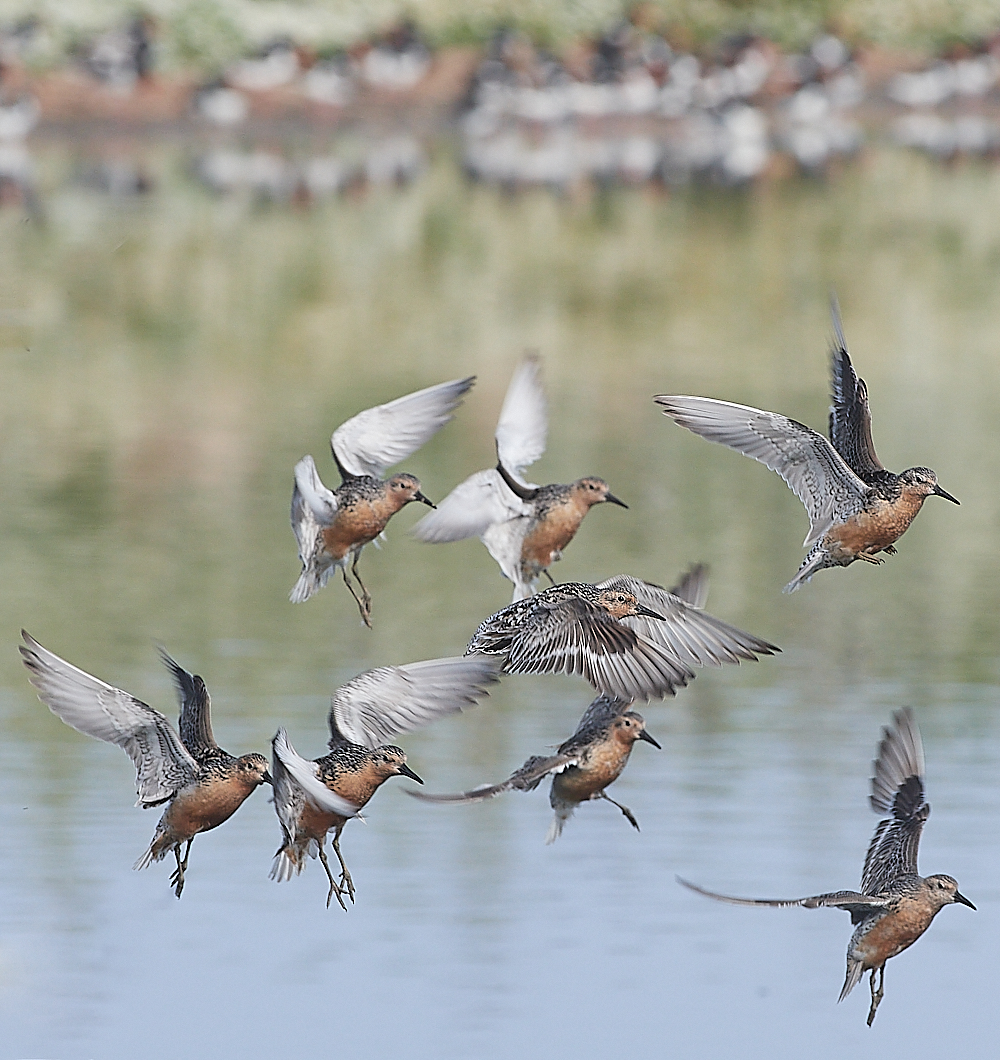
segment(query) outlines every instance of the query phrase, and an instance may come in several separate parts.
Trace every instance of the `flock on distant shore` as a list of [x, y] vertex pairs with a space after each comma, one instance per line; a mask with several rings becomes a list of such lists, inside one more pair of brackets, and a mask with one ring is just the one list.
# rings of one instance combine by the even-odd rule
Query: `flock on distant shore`
[[[0, 26], [0, 193], [33, 209], [40, 194], [26, 140], [39, 123], [65, 131], [76, 122], [139, 132], [145, 125], [179, 124], [209, 142], [195, 149], [190, 174], [214, 193], [303, 206], [364, 188], [411, 183], [429, 167], [428, 132], [458, 120], [461, 168], [469, 178], [513, 191], [540, 185], [565, 194], [589, 186], [680, 186], [694, 182], [733, 188], [794, 173], [823, 177], [860, 152], [872, 136], [946, 160], [1000, 156], [1000, 36], [957, 43], [920, 63], [905, 54], [894, 57], [825, 31], [794, 52], [757, 33], [732, 34], [698, 50], [655, 23], [641, 5], [596, 36], [554, 51], [512, 27], [499, 28], [474, 57], [469, 49], [433, 49], [413, 22], [403, 21], [348, 47], [317, 52], [287, 36], [277, 36], [198, 83], [186, 78], [183, 90], [163, 88], [171, 79], [157, 74], [158, 26], [149, 16], [139, 16], [79, 43], [60, 81], [42, 85], [35, 70], [54, 42], [42, 18]], [[105, 159], [89, 157], [73, 173], [77, 184], [118, 197], [149, 194], [159, 179], [148, 163], [117, 148]], [[335, 141], [324, 149], [274, 148], [274, 133], [283, 122], [325, 130]]]
[[[628, 508], [603, 479], [589, 474], [569, 484], [534, 485], [523, 476], [547, 448], [547, 407], [539, 357], [528, 355], [513, 376], [496, 425], [496, 466], [474, 472], [436, 506], [409, 472], [386, 475], [450, 420], [475, 377], [446, 381], [359, 413], [333, 431], [330, 450], [341, 484], [330, 490], [310, 455], [295, 464], [291, 519], [302, 569], [290, 601], [303, 604], [339, 572], [364, 623], [370, 627], [377, 610], [357, 567], [363, 550], [407, 503], [418, 502], [433, 508], [412, 530], [418, 541], [441, 544], [478, 535], [514, 588], [512, 603], [484, 619], [459, 656], [370, 669], [338, 688], [330, 700], [328, 753], [314, 759], [302, 758], [281, 726], [273, 737], [271, 762], [257, 752], [234, 757], [215, 743], [206, 684], [160, 649], [180, 701], [179, 729], [146, 703], [74, 666], [24, 632], [21, 655], [40, 697], [60, 719], [85, 734], [123, 747], [136, 765], [138, 806], [165, 808], [138, 869], [173, 855], [172, 887], [178, 899], [184, 889], [193, 839], [225, 822], [261, 784], [271, 785], [281, 835], [270, 878], [286, 882], [318, 856], [328, 879], [327, 907], [334, 898], [345, 911], [357, 892], [339, 844], [343, 830], [390, 776], [423, 782], [391, 739], [477, 703], [503, 675], [559, 673], [582, 676], [597, 693], [575, 730], [552, 754], [532, 755], [507, 779], [454, 794], [409, 793], [431, 803], [474, 803], [512, 790], [531, 791], [551, 776], [552, 843], [580, 803], [607, 800], [638, 830], [634, 812], [608, 796], [607, 789], [621, 774], [637, 741], [659, 748], [635, 704], [676, 694], [704, 667], [758, 660], [781, 649], [704, 611], [709, 586], [704, 566], [694, 565], [671, 590], [627, 573], [596, 583], [555, 583], [551, 571], [596, 504]], [[930, 495], [958, 503], [926, 466], [891, 473], [875, 455], [866, 385], [854, 370], [834, 302], [833, 391], [829, 438], [781, 414], [705, 397], [661, 395], [654, 399], [666, 416], [695, 433], [752, 457], [778, 473], [802, 501], [810, 518], [806, 557], [785, 591], [794, 591], [826, 568], [884, 561]], [[882, 997], [885, 962], [916, 941], [945, 904], [972, 905], [950, 875], [919, 876], [916, 849], [930, 809], [924, 798], [923, 753], [914, 714], [906, 708], [884, 729], [874, 768], [870, 805], [883, 816], [867, 851], [860, 888], [791, 900], [734, 899], [682, 881], [697, 892], [734, 904], [830, 906], [849, 911], [854, 925], [841, 1000], [870, 971], [870, 1026]], [[326, 838], [331, 832], [340, 875], [327, 859]]]

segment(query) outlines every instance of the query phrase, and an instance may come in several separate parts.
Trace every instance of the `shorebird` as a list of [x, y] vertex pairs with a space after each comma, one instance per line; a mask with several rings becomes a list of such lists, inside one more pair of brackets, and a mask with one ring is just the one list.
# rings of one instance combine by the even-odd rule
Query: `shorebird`
[[[343, 482], [332, 492], [320, 480], [313, 457], [307, 455], [294, 466], [295, 482], [291, 507], [291, 521], [303, 570], [290, 595], [291, 602], [303, 602], [326, 583], [334, 569], [341, 568], [345, 584], [357, 602], [362, 619], [369, 628], [371, 598], [358, 573], [357, 564], [362, 548], [381, 534], [392, 515], [413, 500], [435, 507], [421, 491], [419, 479], [404, 472], [382, 481], [385, 471], [417, 450], [446, 423], [476, 378], [472, 376], [433, 386], [359, 413], [338, 427], [331, 437], [331, 452]], [[348, 566], [362, 593], [359, 597], [348, 577]]]
[[[354, 901], [354, 885], [340, 849], [340, 835], [348, 819], [357, 816], [384, 781], [399, 774], [424, 783], [408, 765], [405, 751], [384, 741], [398, 733], [407, 732], [476, 702], [497, 679], [498, 663], [493, 659], [457, 657], [377, 668], [354, 678], [334, 692], [328, 717], [330, 753], [311, 762], [299, 756], [288, 741], [285, 729], [279, 729], [273, 741], [274, 806], [282, 829], [282, 844], [276, 852], [270, 878], [282, 882], [303, 871], [306, 854], [319, 857], [329, 880], [327, 908], [334, 895], [345, 910], [344, 894]], [[340, 863], [341, 879], [335, 882], [324, 849], [326, 833], [335, 828], [332, 845]]]
[[660, 395], [653, 399], [675, 422], [697, 434], [752, 457], [779, 474], [807, 508], [811, 528], [802, 546], [810, 549], [794, 579], [783, 590], [792, 593], [820, 569], [848, 565], [858, 560], [881, 565], [878, 553], [895, 554], [894, 542], [906, 531], [928, 496], [937, 495], [959, 505], [959, 501], [939, 486], [935, 472], [925, 467], [913, 467], [897, 475], [885, 469], [876, 455], [871, 435], [871, 421], [866, 384], [856, 376], [847, 348], [836, 302], [832, 304], [835, 339], [832, 349], [833, 401], [830, 416], [831, 442], [803, 424], [775, 413], [710, 398]]
[[[870, 974], [871, 1005], [867, 1022], [871, 1026], [884, 992], [884, 969], [886, 961], [911, 946], [926, 930], [943, 906], [956, 903], [977, 908], [962, 894], [954, 877], [942, 874], [921, 877], [917, 870], [918, 844], [931, 807], [924, 801], [924, 761], [920, 734], [910, 708], [894, 713], [892, 727], [884, 727], [871, 782], [870, 804], [875, 812], [892, 814], [878, 823], [865, 858], [860, 891], [838, 891], [799, 899], [775, 900], [738, 898], [710, 892], [678, 878], [684, 886], [716, 900], [739, 905], [816, 908], [832, 907], [849, 911], [855, 930], [848, 945], [846, 978], [838, 1001], [844, 1000], [868, 970]], [[877, 991], [875, 984], [876, 971], [880, 975]]]
[[592, 506], [606, 502], [627, 508], [603, 479], [589, 476], [568, 484], [533, 485], [523, 481], [523, 472], [545, 453], [547, 432], [547, 408], [538, 355], [528, 355], [515, 374], [508, 388], [495, 434], [498, 462], [496, 468], [476, 472], [453, 490], [434, 511], [425, 516], [411, 531], [419, 540], [430, 543], [451, 542], [478, 535], [500, 567], [504, 576], [514, 583], [513, 602], [533, 594], [535, 583], [543, 573], [555, 585], [547, 567], [559, 560]]
[[503, 655], [503, 673], [578, 673], [585, 677], [597, 691], [628, 702], [672, 695], [696, 676], [690, 667], [738, 662], [781, 650], [776, 646], [718, 620], [670, 590], [623, 574], [598, 584], [564, 583], [507, 606], [485, 620], [470, 640], [465, 654], [482, 653]]
[[545, 841], [550, 844], [558, 838], [566, 822], [581, 802], [602, 798], [618, 807], [635, 829], [639, 830], [638, 822], [629, 808], [610, 798], [605, 791], [621, 774], [627, 764], [635, 742], [642, 740], [660, 749], [661, 745], [646, 732], [644, 718], [628, 708], [628, 703], [602, 694], [594, 700], [585, 712], [572, 736], [558, 747], [554, 756], [532, 756], [506, 780], [498, 784], [481, 786], [465, 792], [452, 794], [431, 794], [408, 790], [408, 794], [421, 800], [439, 803], [465, 803], [485, 800], [511, 790], [533, 791], [546, 776], [554, 775], [550, 791], [550, 802], [555, 814]]
[[[219, 747], [212, 732], [209, 695], [203, 679], [184, 670], [161, 647], [160, 654], [173, 676], [180, 700], [180, 737], [163, 715], [123, 690], [104, 683], [53, 654], [22, 630], [21, 656], [42, 701], [64, 722], [84, 734], [123, 747], [137, 767], [137, 805], [146, 808], [167, 804], [148, 849], [132, 867], [142, 869], [173, 852], [177, 866], [170, 880], [177, 898], [182, 894], [191, 846], [195, 836], [227, 821], [261, 783], [272, 783], [264, 755], [253, 753], [236, 758]], [[186, 843], [183, 859], [179, 848]]]

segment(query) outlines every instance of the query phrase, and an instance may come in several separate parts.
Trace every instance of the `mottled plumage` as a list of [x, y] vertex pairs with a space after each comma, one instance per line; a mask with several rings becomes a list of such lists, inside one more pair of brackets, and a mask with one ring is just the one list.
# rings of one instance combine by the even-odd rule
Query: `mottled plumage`
[[533, 594], [536, 581], [543, 573], [552, 581], [547, 568], [560, 559], [592, 505], [607, 502], [626, 507], [600, 478], [586, 477], [569, 484], [536, 485], [524, 482], [523, 472], [546, 451], [547, 411], [538, 355], [528, 355], [510, 383], [496, 430], [497, 468], [476, 472], [457, 487], [412, 529], [415, 537], [429, 543], [445, 543], [478, 535], [514, 587], [514, 602]]
[[507, 606], [484, 621], [469, 642], [466, 652], [504, 655], [504, 673], [580, 673], [600, 692], [629, 702], [672, 695], [696, 676], [691, 667], [752, 660], [781, 649], [714, 618], [666, 589], [628, 576], [617, 576], [598, 584], [564, 583]]
[[[182, 893], [191, 845], [195, 835], [224, 823], [260, 784], [272, 782], [264, 756], [255, 753], [236, 758], [217, 746], [212, 732], [209, 695], [202, 679], [185, 671], [161, 648], [160, 655], [174, 677], [180, 701], [180, 738], [163, 715], [123, 690], [107, 685], [44, 648], [22, 629], [21, 656], [42, 701], [65, 723], [85, 734], [122, 747], [136, 765], [138, 806], [147, 808], [168, 803], [148, 848], [133, 867], [141, 869], [173, 852], [177, 863], [171, 881], [178, 899]], [[183, 858], [179, 847], [187, 843]]]
[[[797, 899], [745, 899], [713, 893], [680, 879], [685, 886], [711, 898], [732, 904], [779, 907], [801, 906], [805, 908], [833, 907], [849, 911], [855, 929], [847, 949], [847, 972], [839, 1000], [845, 999], [866, 971], [870, 971], [871, 1004], [867, 1025], [872, 1023], [883, 994], [885, 962], [917, 941], [944, 905], [958, 903], [976, 909], [959, 891], [955, 879], [941, 873], [924, 878], [918, 874], [917, 857], [920, 835], [931, 810], [922, 793], [924, 762], [920, 736], [910, 708], [895, 712], [892, 727], [885, 728], [874, 765], [870, 803], [875, 812], [892, 814], [879, 822], [866, 854], [860, 891], [838, 891]], [[880, 977], [877, 991], [875, 984], [876, 971]]]
[[408, 790], [408, 794], [426, 801], [442, 803], [467, 803], [491, 798], [510, 790], [533, 791], [546, 776], [554, 775], [549, 795], [554, 817], [546, 841], [551, 844], [561, 833], [565, 823], [582, 801], [603, 799], [618, 807], [637, 831], [639, 824], [630, 810], [606, 795], [605, 789], [620, 776], [628, 761], [635, 741], [642, 740], [660, 749], [660, 745], [645, 731], [645, 722], [641, 715], [628, 709], [628, 703], [603, 695], [595, 699], [584, 714], [572, 736], [559, 746], [555, 754], [547, 756], [532, 756], [504, 782], [454, 794], [426, 794]]
[[905, 532], [930, 494], [960, 503], [937, 484], [936, 473], [925, 467], [913, 467], [897, 475], [886, 470], [877, 457], [871, 437], [871, 422], [866, 385], [856, 375], [848, 354], [837, 307], [833, 304], [835, 340], [832, 350], [833, 400], [830, 417], [831, 441], [797, 421], [764, 410], [703, 397], [661, 395], [653, 398], [667, 416], [693, 432], [751, 457], [778, 473], [804, 504], [810, 519], [810, 530], [803, 544], [809, 551], [795, 577], [784, 589], [791, 593], [818, 571], [827, 567], [847, 566], [859, 559], [875, 564], [884, 562], [877, 553], [894, 554], [893, 544]]
[[[435, 507], [421, 492], [418, 478], [403, 472], [383, 481], [385, 470], [409, 456], [447, 422], [476, 378], [468, 377], [433, 386], [365, 411], [344, 422], [331, 437], [331, 451], [343, 482], [334, 492], [322, 483], [312, 456], [306, 456], [296, 464], [290, 519], [297, 540], [302, 572], [291, 593], [292, 602], [303, 602], [324, 585], [337, 567], [342, 570], [344, 581], [358, 604], [363, 621], [370, 626], [371, 599], [358, 574], [357, 563], [362, 547], [379, 536], [394, 513], [413, 500]], [[348, 577], [348, 565], [361, 593], [360, 597]]]
[[[329, 880], [327, 906], [334, 895], [345, 910], [344, 895], [354, 901], [354, 884], [340, 850], [339, 839], [347, 820], [358, 812], [390, 776], [402, 775], [423, 783], [408, 766], [405, 751], [384, 741], [398, 733], [407, 732], [477, 702], [497, 680], [498, 660], [463, 657], [431, 660], [397, 667], [389, 666], [365, 672], [335, 691], [328, 716], [330, 753], [310, 762], [297, 754], [280, 728], [273, 741], [274, 805], [282, 830], [282, 843], [275, 855], [270, 877], [281, 882], [302, 871], [306, 854], [319, 856]], [[323, 848], [328, 830], [336, 830], [332, 844], [341, 866], [340, 882], [335, 882]]]

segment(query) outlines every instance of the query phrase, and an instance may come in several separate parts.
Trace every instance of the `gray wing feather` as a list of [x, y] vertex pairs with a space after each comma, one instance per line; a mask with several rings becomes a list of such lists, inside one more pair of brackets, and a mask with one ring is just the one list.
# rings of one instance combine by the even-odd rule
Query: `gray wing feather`
[[446, 794], [423, 793], [409, 788], [405, 789], [412, 797], [425, 801], [440, 803], [467, 803], [481, 801], [491, 798], [511, 790], [528, 791], [534, 790], [547, 775], [560, 772], [579, 761], [578, 755], [560, 754], [550, 756], [532, 756], [505, 781], [494, 785], [483, 785], [465, 792]]
[[661, 395], [653, 398], [676, 423], [707, 439], [725, 445], [757, 460], [778, 474], [801, 500], [809, 515], [810, 529], [803, 546], [810, 547], [832, 527], [860, 509], [868, 487], [851, 469], [829, 441], [803, 424], [778, 414], [732, 403], [702, 397]]
[[337, 428], [331, 439], [331, 446], [340, 464], [348, 473], [358, 476], [369, 475], [380, 479], [388, 468], [400, 462], [423, 445], [450, 420], [463, 395], [472, 387], [476, 377], [470, 376], [429, 387], [359, 413]]
[[829, 433], [835, 448], [855, 473], [866, 482], [885, 469], [876, 453], [871, 433], [871, 417], [866, 383], [857, 376], [850, 359], [844, 335], [838, 305], [835, 298], [830, 302], [835, 338], [831, 353], [832, 379], [832, 402], [829, 419]]
[[706, 565], [699, 563], [692, 566], [681, 578], [679, 582], [668, 590], [670, 594], [677, 597], [694, 608], [703, 609], [707, 601], [709, 590], [709, 582], [708, 569]]
[[757, 899], [729, 896], [706, 890], [678, 876], [677, 881], [690, 890], [718, 901], [741, 906], [759, 906], [780, 908], [797, 906], [807, 908], [831, 907], [859, 913], [863, 915], [885, 907], [896, 899], [888, 896], [875, 896], [847, 890], [794, 899]]
[[694, 678], [694, 673], [681, 661], [656, 642], [632, 630], [603, 611], [578, 598], [538, 607], [531, 620], [513, 641], [504, 668], [508, 673], [555, 673], [580, 674], [599, 691], [626, 700], [658, 698], [671, 694]]
[[284, 835], [285, 843], [292, 843], [295, 839], [298, 820], [305, 802], [304, 792], [295, 782], [276, 751], [275, 747], [279, 740], [289, 747], [286, 731], [281, 727], [272, 740], [272, 761], [270, 770], [273, 790], [273, 805]]
[[434, 510], [420, 520], [410, 531], [415, 538], [428, 543], [444, 543], [487, 534], [494, 525], [529, 516], [533, 508], [516, 496], [504, 483], [496, 468], [477, 472], [455, 487]]
[[630, 708], [629, 703], [614, 696], [603, 694], [593, 700], [582, 716], [572, 736], [559, 747], [560, 752], [568, 752], [580, 737], [590, 734], [595, 730], [604, 728]]
[[874, 767], [870, 803], [874, 811], [881, 813], [891, 811], [892, 816], [879, 821], [867, 852], [863, 870], [861, 889], [868, 894], [883, 893], [899, 876], [917, 874], [918, 843], [931, 809], [924, 799], [924, 761], [921, 738], [911, 708], [906, 708], [893, 714], [893, 726], [884, 728]]
[[21, 654], [40, 699], [65, 723], [85, 734], [122, 747], [136, 766], [138, 805], [152, 806], [170, 799], [179, 790], [197, 779], [200, 768], [183, 745], [165, 716], [123, 690], [111, 686], [79, 669], [43, 647], [22, 629]]
[[539, 459], [545, 451], [547, 436], [547, 402], [541, 379], [540, 359], [537, 354], [529, 354], [524, 360], [512, 379], [507, 391], [495, 434], [498, 456], [508, 470], [520, 477], [525, 469]]
[[632, 616], [621, 620], [624, 625], [663, 648], [686, 665], [707, 665], [720, 666], [725, 663], [738, 663], [742, 660], [756, 661], [759, 655], [781, 651], [778, 647], [724, 622], [691, 605], [662, 587], [628, 576], [620, 575], [599, 584], [598, 588], [619, 588], [634, 595], [639, 604], [663, 616], [664, 621], [640, 616]]
[[211, 725], [210, 698], [207, 688], [202, 678], [185, 670], [170, 656], [162, 646], [157, 646], [161, 659], [172, 675], [180, 703], [179, 731], [182, 743], [194, 758], [199, 759], [209, 753], [219, 750]]
[[332, 698], [329, 720], [332, 747], [344, 739], [371, 749], [383, 745], [395, 734], [410, 731], [476, 703], [498, 679], [502, 661], [494, 657], [477, 655], [430, 660], [397, 667], [382, 667], [363, 673], [336, 690]]
[[[283, 766], [288, 775], [281, 782], [299, 787], [306, 798], [321, 810], [348, 818], [358, 816], [358, 807], [329, 789], [319, 778], [317, 764], [298, 755], [288, 740], [286, 731], [281, 727], [272, 741], [275, 762]], [[278, 796], [275, 794], [275, 806], [284, 829], [294, 838], [294, 820], [289, 833], [288, 822], [281, 817], [282, 812], [289, 814], [288, 807], [292, 805], [287, 789], [282, 796], [280, 810]]]

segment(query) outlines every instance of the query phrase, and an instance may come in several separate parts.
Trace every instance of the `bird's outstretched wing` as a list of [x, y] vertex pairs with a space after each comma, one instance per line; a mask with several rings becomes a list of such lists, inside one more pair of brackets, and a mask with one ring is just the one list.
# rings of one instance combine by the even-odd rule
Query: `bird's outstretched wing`
[[642, 616], [632, 616], [622, 619], [622, 623], [664, 649], [687, 665], [709, 665], [720, 666], [726, 663], [738, 663], [742, 660], [756, 661], [759, 655], [770, 655], [780, 651], [778, 647], [724, 622], [691, 605], [662, 587], [629, 576], [619, 575], [599, 584], [598, 589], [617, 588], [634, 595], [638, 603], [663, 617], [663, 621]]
[[879, 821], [867, 852], [863, 871], [861, 889], [865, 894], [878, 894], [886, 891], [895, 879], [902, 875], [916, 874], [919, 840], [931, 809], [924, 799], [924, 762], [921, 739], [911, 708], [905, 708], [893, 714], [893, 726], [884, 728], [874, 767], [870, 804], [876, 813], [891, 811], [892, 816]]
[[547, 436], [547, 402], [541, 379], [540, 359], [537, 354], [528, 354], [509, 383], [496, 431], [496, 445], [498, 458], [514, 476], [521, 477], [525, 469], [539, 459], [545, 451]]
[[20, 652], [41, 700], [65, 723], [85, 734], [122, 747], [136, 766], [137, 805], [153, 806], [172, 798], [178, 790], [197, 780], [199, 768], [164, 715], [122, 690], [109, 685], [79, 669], [43, 647], [23, 629]]
[[494, 785], [483, 785], [465, 792], [444, 794], [425, 793], [407, 788], [407, 794], [424, 801], [440, 803], [466, 803], [480, 801], [491, 798], [511, 790], [528, 791], [534, 790], [546, 776], [560, 772], [579, 761], [578, 755], [564, 754], [560, 753], [552, 756], [532, 756], [505, 781]]
[[518, 497], [506, 486], [497, 470], [493, 468], [476, 472], [457, 486], [437, 505], [437, 509], [428, 513], [411, 530], [413, 537], [428, 543], [444, 543], [486, 534], [493, 526], [531, 515], [532, 506]]
[[220, 750], [213, 733], [210, 712], [210, 697], [203, 679], [186, 671], [171, 657], [163, 647], [159, 645], [158, 649], [161, 659], [172, 675], [180, 703], [179, 729], [181, 741], [192, 756], [198, 761]]
[[775, 413], [723, 401], [701, 397], [660, 395], [653, 399], [676, 423], [709, 440], [720, 443], [757, 460], [778, 474], [802, 501], [810, 518], [810, 530], [804, 542], [805, 547], [811, 546], [834, 525], [860, 509], [868, 486], [850, 468], [828, 439], [800, 423]]
[[865, 482], [869, 482], [885, 470], [875, 451], [871, 431], [871, 418], [866, 384], [855, 372], [848, 353], [838, 306], [835, 299], [830, 303], [835, 338], [831, 348], [832, 382], [832, 403], [829, 416], [829, 434], [834, 447], [855, 474]]
[[[659, 644], [634, 631], [599, 607], [577, 597], [551, 599], [542, 594], [531, 599], [531, 610], [515, 630], [507, 627], [505, 609], [481, 624], [466, 650], [470, 652], [506, 652], [505, 673], [555, 673], [580, 674], [599, 691], [625, 700], [661, 698], [686, 685], [695, 676], [690, 668]], [[522, 601], [511, 608], [522, 608], [527, 601]]]
[[706, 890], [678, 876], [677, 881], [690, 890], [718, 901], [741, 906], [757, 906], [781, 908], [795, 906], [809, 908], [831, 907], [846, 910], [854, 914], [866, 915], [878, 909], [884, 908], [897, 899], [891, 896], [875, 896], [847, 890], [794, 899], [757, 899], [729, 896]]
[[334, 691], [328, 719], [331, 733], [330, 747], [334, 747], [345, 740], [373, 749], [384, 744], [396, 734], [410, 731], [476, 703], [498, 679], [502, 661], [494, 657], [479, 655], [428, 660], [401, 666], [381, 667], [365, 672]]
[[381, 478], [388, 468], [403, 460], [427, 442], [433, 434], [448, 422], [463, 396], [473, 386], [475, 375], [436, 385], [401, 397], [391, 402], [361, 412], [338, 427], [331, 437], [331, 447], [338, 466], [350, 475]]
[[285, 729], [280, 727], [272, 741], [274, 759], [271, 772], [274, 790], [275, 809], [284, 830], [290, 839], [295, 836], [295, 822], [293, 812], [295, 804], [294, 786], [298, 787], [306, 798], [321, 810], [349, 818], [359, 815], [357, 806], [333, 792], [319, 778], [317, 764], [298, 755], [288, 740]]

